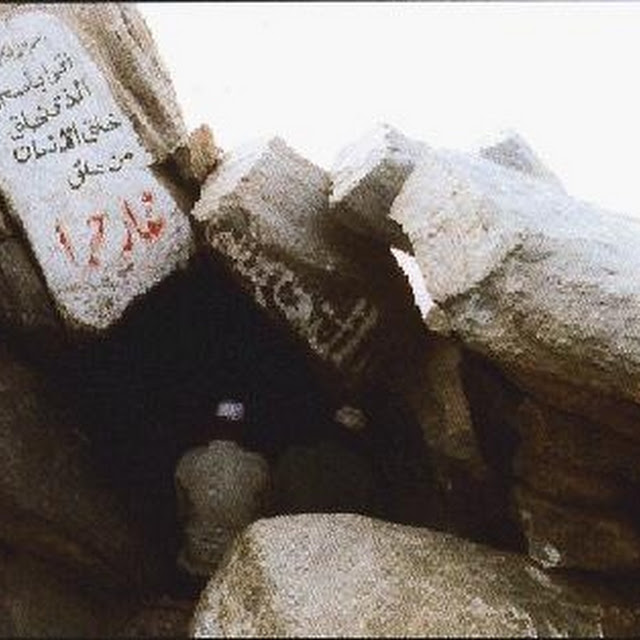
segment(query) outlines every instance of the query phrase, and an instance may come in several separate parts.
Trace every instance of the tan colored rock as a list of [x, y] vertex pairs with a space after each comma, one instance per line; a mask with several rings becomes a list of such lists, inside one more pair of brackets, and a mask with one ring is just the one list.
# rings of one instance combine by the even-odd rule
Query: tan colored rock
[[259, 454], [243, 450], [233, 441], [213, 441], [206, 447], [200, 447], [190, 450], [181, 457], [176, 469], [175, 478], [181, 521], [183, 528], [183, 543], [178, 561], [179, 565], [193, 575], [211, 575], [231, 542], [241, 530], [263, 514], [267, 501], [270, 481], [268, 464]]
[[486, 472], [486, 464], [483, 459], [474, 428], [469, 403], [465, 393], [462, 371], [463, 361], [463, 350], [460, 345], [448, 340], [436, 337], [431, 340], [429, 349], [424, 359], [424, 369], [412, 379], [420, 384], [413, 388], [411, 398], [416, 414], [421, 416], [425, 439], [432, 450], [440, 452], [443, 456], [457, 460], [466, 464], [472, 473], [479, 476]]
[[[489, 416], [493, 438], [501, 437], [496, 415], [505, 412], [504, 402], [500, 402], [500, 392], [507, 393], [499, 384], [490, 390], [470, 396], [468, 386], [470, 377], [476, 382], [479, 375], [478, 371], [469, 371], [468, 354], [461, 345], [447, 338], [430, 334], [420, 365], [407, 370], [399, 385], [402, 396], [413, 418], [421, 427], [438, 492], [438, 510], [441, 514], [440, 527], [475, 539], [505, 542], [511, 534], [512, 526], [507, 527], [508, 481], [500, 469], [485, 457], [485, 450], [496, 451], [494, 442], [486, 441], [484, 429], [478, 422], [478, 413]], [[492, 411], [491, 402], [500, 405]]]
[[[430, 464], [438, 490], [437, 510], [442, 514], [436, 528], [506, 549], [521, 549], [520, 526], [511, 506], [511, 494], [513, 457], [518, 443], [516, 414], [524, 396], [495, 366], [454, 340], [430, 333], [422, 365], [411, 370], [405, 384], [405, 396], [413, 416], [421, 425], [428, 447]], [[424, 526], [436, 526], [429, 521]]]
[[344, 224], [357, 233], [364, 234], [389, 245], [407, 249], [407, 240], [398, 224], [388, 217], [392, 203], [427, 145], [410, 139], [388, 124], [381, 124], [341, 151], [337, 157], [331, 171], [332, 189], [330, 201], [333, 214]]
[[187, 137], [172, 86], [162, 65], [146, 25], [133, 6], [113, 4], [92, 10], [81, 5], [29, 5], [7, 4], [0, 9], [0, 34], [2, 77], [0, 84], [0, 187], [12, 217], [20, 228], [64, 323], [73, 330], [102, 331], [118, 320], [132, 301], [142, 295], [187, 261], [193, 249], [191, 230], [184, 211], [188, 198], [178, 182], [155, 171]]
[[215, 168], [219, 159], [220, 152], [215, 143], [213, 133], [208, 125], [202, 125], [190, 133], [185, 143], [177, 148], [173, 155], [179, 171], [182, 177], [187, 183], [200, 187]]
[[194, 637], [309, 637], [464, 636], [515, 637], [548, 636], [636, 636], [640, 619], [637, 592], [613, 591], [583, 579], [552, 576], [529, 564], [523, 556], [500, 552], [444, 534], [391, 524], [359, 516], [343, 514], [326, 515], [312, 514], [259, 521], [251, 526], [235, 544], [231, 554], [203, 592], [192, 622], [191, 632]]
[[586, 386], [581, 386], [580, 380], [573, 382], [559, 382], [552, 373], [539, 371], [526, 370], [515, 363], [501, 367], [511, 380], [538, 402], [557, 411], [586, 419], [587, 424], [598, 425], [607, 432], [621, 436], [623, 441], [638, 440], [638, 431], [637, 426], [640, 422], [640, 405], [630, 400], [623, 400], [618, 397], [596, 391]]

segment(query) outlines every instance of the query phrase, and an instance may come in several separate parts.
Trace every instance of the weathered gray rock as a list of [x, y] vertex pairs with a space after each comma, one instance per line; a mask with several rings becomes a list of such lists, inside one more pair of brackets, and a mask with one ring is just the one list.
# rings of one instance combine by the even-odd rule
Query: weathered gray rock
[[[107, 78], [109, 84], [127, 113], [131, 115], [144, 145], [158, 162], [163, 162], [187, 136], [180, 108], [167, 70], [160, 57], [151, 33], [140, 13], [130, 4], [116, 3], [94, 8], [79, 4], [71, 5], [47, 3], [6, 3], [1, 7], [2, 20], [35, 12], [56, 17], [71, 28], [96, 61]], [[20, 31], [14, 27], [15, 35]], [[11, 54], [7, 52], [7, 57], [11, 60]]]
[[126, 517], [123, 509], [107, 489], [103, 480], [97, 475], [91, 454], [90, 443], [74, 422], [74, 417], [62, 408], [56, 400], [55, 391], [33, 371], [18, 363], [3, 348], [0, 357], [0, 466], [3, 470], [0, 479], [0, 542], [51, 560], [98, 584], [138, 587], [151, 575], [152, 561], [144, 556], [141, 539]]
[[217, 169], [207, 180], [200, 200], [191, 212], [213, 254], [274, 321], [294, 336], [334, 378], [338, 372], [341, 385], [360, 387], [370, 384], [372, 378], [393, 377], [386, 369], [390, 360], [400, 361], [409, 348], [407, 336], [420, 331], [420, 319], [410, 300], [407, 282], [385, 247], [375, 247], [367, 240], [350, 233], [329, 214], [330, 179], [328, 174], [295, 153], [277, 138], [269, 141], [251, 144], [225, 155]]
[[[424, 153], [431, 151], [426, 143], [409, 138], [388, 124], [381, 124], [340, 151], [331, 170], [332, 190], [330, 201], [333, 214], [344, 224], [357, 233], [366, 235], [390, 246], [411, 252], [412, 246], [400, 225], [389, 216], [393, 202]], [[478, 155], [497, 164], [546, 181], [562, 189], [560, 181], [542, 162], [522, 136], [512, 130], [499, 133], [496, 139], [477, 150]]]
[[351, 512], [371, 515], [374, 503], [375, 487], [371, 466], [363, 456], [336, 441], [325, 441], [313, 445], [289, 447], [277, 460], [273, 474], [273, 492], [271, 512], [278, 514], [291, 514], [309, 512]]
[[506, 131], [500, 133], [493, 142], [480, 148], [478, 152], [480, 156], [505, 167], [516, 170], [531, 176], [536, 177], [562, 188], [561, 182], [553, 172], [543, 163], [523, 137], [515, 131]]
[[[129, 304], [186, 262], [193, 250], [191, 230], [183, 210], [190, 200], [178, 180], [156, 171], [187, 138], [170, 80], [159, 59], [150, 32], [133, 6], [113, 4], [91, 12], [81, 5], [5, 4], [0, 10], [0, 34], [2, 73], [0, 88], [0, 150], [0, 188], [16, 227], [21, 230], [63, 323], [73, 330], [102, 331], [118, 320]], [[23, 280], [34, 279], [25, 266]], [[25, 313], [34, 307], [28, 303]]]
[[430, 152], [411, 175], [393, 205], [392, 217], [400, 222], [412, 241], [428, 290], [437, 306], [427, 315], [427, 324], [437, 331], [454, 333], [468, 346], [511, 370], [539, 372], [559, 383], [567, 383], [637, 403], [640, 399], [640, 335], [635, 312], [640, 294], [636, 276], [640, 263], [638, 221], [575, 201], [556, 188], [544, 182], [476, 158], [459, 154]]
[[609, 590], [583, 579], [547, 575], [518, 555], [498, 552], [445, 534], [395, 525], [355, 515], [324, 515], [315, 514], [262, 520], [252, 525], [236, 542], [231, 554], [203, 592], [190, 629], [195, 637], [282, 636], [291, 637], [350, 636], [491, 636], [495, 637], [566, 636], [632, 636], [638, 633], [640, 618], [637, 593]]
[[392, 203], [423, 151], [427, 148], [425, 144], [408, 138], [399, 131], [386, 124], [381, 124], [353, 143], [344, 148], [338, 155], [331, 171], [332, 189], [330, 201], [333, 214], [343, 223], [357, 233], [370, 236], [392, 246], [407, 248], [407, 240], [398, 224], [388, 217]]
[[266, 506], [270, 481], [268, 465], [259, 454], [243, 450], [233, 441], [213, 441], [208, 446], [192, 449], [182, 456], [176, 468], [175, 477], [181, 519], [183, 526], [183, 544], [178, 561], [180, 566], [193, 575], [210, 575], [215, 569], [228, 546], [239, 532], [262, 514]]

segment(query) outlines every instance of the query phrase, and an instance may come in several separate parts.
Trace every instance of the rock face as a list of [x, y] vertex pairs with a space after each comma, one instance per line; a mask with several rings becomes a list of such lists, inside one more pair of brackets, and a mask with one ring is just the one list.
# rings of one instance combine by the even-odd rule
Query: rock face
[[593, 423], [583, 418], [555, 410], [528, 398], [519, 408], [516, 422], [520, 440], [514, 466], [518, 482], [514, 497], [529, 543], [529, 553], [543, 565], [581, 568], [599, 571], [621, 571], [640, 568], [640, 515], [635, 498], [640, 487], [637, 461], [640, 455], [639, 442], [620, 436], [610, 436], [606, 425]]
[[190, 133], [185, 143], [179, 146], [173, 153], [173, 157], [180, 175], [187, 184], [198, 190], [215, 168], [219, 158], [219, 150], [215, 144], [213, 133], [208, 125], [202, 125]]
[[478, 152], [480, 156], [498, 164], [544, 180], [561, 188], [563, 188], [559, 180], [540, 159], [522, 136], [512, 130], [499, 134], [493, 142], [480, 148]]
[[93, 11], [78, 5], [4, 5], [0, 12], [2, 83], [0, 87], [0, 134], [4, 141], [0, 155], [0, 186], [15, 226], [23, 232], [54, 304], [68, 328], [98, 331], [107, 328], [120, 317], [129, 304], [187, 261], [192, 251], [192, 238], [179, 181], [166, 181], [155, 175], [153, 167], [162, 164], [186, 137], [172, 87], [142, 19], [133, 7], [113, 4]]
[[444, 534], [390, 524], [354, 515], [315, 515], [263, 519], [250, 527], [236, 543], [226, 562], [206, 588], [196, 609], [191, 631], [195, 637], [282, 636], [293, 637], [344, 636], [491, 636], [495, 637], [635, 635], [640, 619], [640, 610], [631, 593], [625, 596], [581, 582], [546, 574], [517, 555], [497, 552]]
[[420, 321], [408, 298], [407, 283], [387, 251], [355, 236], [336, 223], [329, 213], [330, 176], [298, 155], [281, 140], [276, 138], [269, 141], [251, 144], [226, 155], [205, 184], [202, 196], [192, 213], [213, 256], [222, 262], [236, 280], [274, 320], [296, 337], [325, 369], [340, 376], [341, 384], [360, 388], [387, 375], [382, 364], [407, 351], [407, 333], [419, 331]]
[[130, 614], [130, 607], [112, 593], [102, 591], [94, 585], [79, 584], [54, 565], [48, 565], [37, 558], [21, 553], [2, 550], [0, 554], [0, 636], [8, 637], [96, 637], [113, 636]]
[[497, 364], [524, 393], [521, 409], [510, 418], [510, 427], [521, 441], [513, 469], [518, 481], [513, 498], [532, 556], [545, 565], [612, 571], [638, 569], [640, 519], [631, 499], [638, 487], [635, 465], [638, 436], [640, 361], [640, 333], [634, 318], [640, 291], [637, 286], [639, 222], [573, 200], [537, 166], [527, 175], [476, 157], [450, 152], [430, 152], [410, 176], [393, 205], [392, 217], [401, 223], [410, 238], [428, 290], [435, 303], [425, 319], [431, 330], [454, 337], [471, 349]]
[[232, 441], [214, 441], [207, 446], [190, 450], [179, 460], [175, 476], [179, 505], [184, 525], [184, 543], [180, 553], [179, 564], [193, 575], [210, 575], [215, 569], [228, 546], [240, 531], [261, 515], [265, 508], [269, 487], [269, 470], [266, 461], [258, 454], [245, 451]]
[[0, 481], [0, 504], [3, 516], [0, 520], [0, 541], [12, 546], [49, 559], [98, 584], [140, 586], [149, 567], [143, 557], [139, 539], [129, 524], [121, 507], [113, 498], [102, 480], [94, 474], [89, 444], [86, 438], [72, 422], [73, 418], [56, 403], [54, 391], [32, 371], [17, 362], [3, 349], [0, 358], [0, 465], [3, 471]]
[[445, 320], [448, 329], [476, 350], [512, 369], [539, 372], [549, 378], [637, 402], [640, 398], [637, 381], [640, 373], [639, 334], [634, 322], [634, 301], [640, 295], [634, 284], [640, 258], [636, 249], [640, 231], [638, 221], [599, 210], [574, 200], [542, 182], [469, 156], [431, 153], [411, 176], [393, 205], [392, 216], [401, 222], [411, 239], [429, 291], [440, 311], [426, 320], [434, 330], [441, 331]]
[[[500, 416], [508, 412], [508, 398], [501, 395], [508, 393], [503, 384], [494, 382], [488, 390], [474, 392], [482, 374], [474, 369], [469, 360], [469, 353], [462, 345], [448, 338], [431, 335], [421, 365], [410, 370], [403, 380], [404, 397], [413, 417], [419, 425], [428, 451], [437, 498], [434, 510], [439, 512], [438, 526], [475, 539], [510, 546], [514, 545], [514, 530], [509, 517], [509, 497], [510, 477], [505, 477], [503, 460], [495, 459], [507, 436], [497, 423]], [[492, 403], [498, 405], [497, 410], [491, 412], [489, 429], [485, 428], [487, 409]]]
[[399, 131], [388, 125], [382, 124], [340, 152], [332, 168], [331, 177], [333, 186], [330, 201], [333, 214], [345, 225], [358, 233], [370, 236], [390, 245], [405, 249], [409, 246], [400, 226], [388, 217], [392, 203], [423, 152], [427, 149], [425, 144], [408, 138]]

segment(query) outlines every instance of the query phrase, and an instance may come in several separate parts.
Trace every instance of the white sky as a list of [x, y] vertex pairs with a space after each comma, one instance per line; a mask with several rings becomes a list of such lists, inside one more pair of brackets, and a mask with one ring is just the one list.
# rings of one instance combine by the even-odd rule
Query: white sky
[[329, 169], [338, 150], [379, 122], [387, 122], [433, 146], [468, 149], [501, 129], [513, 128], [523, 135], [574, 196], [640, 217], [640, 181], [639, 177], [640, 121], [640, 3], [185, 3], [139, 3], [171, 75], [190, 129], [204, 122], [212, 127], [218, 143], [226, 150], [256, 137], [279, 135], [307, 158]]

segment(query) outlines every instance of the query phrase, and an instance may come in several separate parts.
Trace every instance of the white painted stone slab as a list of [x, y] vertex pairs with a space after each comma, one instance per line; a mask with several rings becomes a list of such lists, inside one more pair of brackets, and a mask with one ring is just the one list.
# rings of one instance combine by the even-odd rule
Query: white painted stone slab
[[0, 186], [22, 226], [41, 268], [52, 296], [66, 320], [72, 324], [102, 330], [118, 319], [131, 301], [157, 283], [188, 258], [192, 244], [191, 228], [170, 194], [151, 172], [152, 158], [140, 142], [128, 118], [115, 101], [105, 77], [69, 28], [59, 18], [37, 11], [19, 15], [0, 24]]

